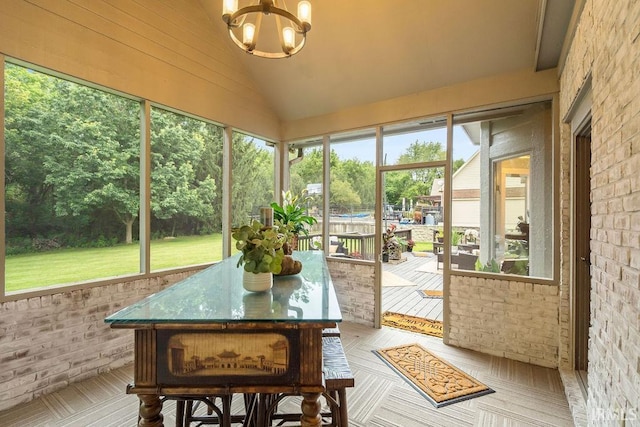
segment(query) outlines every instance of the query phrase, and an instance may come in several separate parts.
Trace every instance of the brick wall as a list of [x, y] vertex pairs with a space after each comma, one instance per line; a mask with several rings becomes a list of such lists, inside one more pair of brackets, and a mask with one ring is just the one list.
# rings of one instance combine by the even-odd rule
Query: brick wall
[[327, 258], [330, 273], [337, 295], [343, 316], [343, 320], [364, 324], [373, 327], [374, 323], [375, 293], [374, 290], [374, 264], [355, 261], [348, 262], [338, 259]]
[[558, 333], [559, 291], [556, 285], [536, 284], [514, 281], [457, 276], [451, 275], [449, 304], [450, 308], [448, 344], [471, 349], [485, 353], [547, 367], [557, 367], [558, 353]]
[[65, 387], [70, 383], [82, 380], [127, 364], [133, 360], [133, 332], [129, 330], [114, 330], [104, 323], [104, 318], [110, 314], [168, 286], [188, 276], [189, 272], [102, 286], [39, 297], [0, 303], [0, 411]]
[[[585, 82], [592, 78], [592, 154], [591, 177], [592, 219], [591, 242], [591, 319], [588, 380], [587, 421], [589, 425], [637, 425], [640, 421], [640, 166], [640, 2], [633, 0], [587, 0], [561, 76], [560, 117], [564, 117], [572, 106]], [[565, 125], [562, 134], [562, 236], [569, 237], [569, 214], [571, 134]], [[568, 245], [564, 244], [562, 256], [562, 299], [563, 314], [570, 301], [569, 264]], [[562, 315], [562, 364], [570, 366], [570, 318]]]
[[[104, 321], [105, 317], [147, 296], [157, 292], [189, 276], [192, 272], [182, 272], [159, 277], [136, 280], [14, 301], [0, 303], [0, 411], [31, 400], [40, 396], [65, 387], [69, 384], [112, 370], [133, 361], [133, 331], [125, 329], [111, 329]], [[344, 319], [373, 326], [373, 264], [351, 263], [330, 260], [328, 264], [343, 312]]]

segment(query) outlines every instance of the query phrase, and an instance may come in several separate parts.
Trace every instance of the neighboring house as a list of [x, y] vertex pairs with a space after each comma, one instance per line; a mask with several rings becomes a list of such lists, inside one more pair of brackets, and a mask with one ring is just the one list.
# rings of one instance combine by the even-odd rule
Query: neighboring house
[[476, 151], [452, 176], [452, 224], [458, 226], [474, 228], [480, 227], [480, 183], [479, 179], [480, 173], [480, 151]]
[[[480, 150], [478, 150], [452, 175], [452, 223], [454, 227], [475, 228], [480, 228], [481, 199], [480, 194], [480, 181], [481, 171]], [[526, 185], [521, 176], [506, 177], [506, 185], [507, 191], [505, 199], [505, 212], [520, 213], [526, 212]], [[444, 179], [435, 179], [429, 199], [438, 206], [442, 205], [441, 198], [444, 191]], [[518, 222], [518, 215], [512, 214], [506, 214], [504, 226], [505, 230], [514, 230]]]

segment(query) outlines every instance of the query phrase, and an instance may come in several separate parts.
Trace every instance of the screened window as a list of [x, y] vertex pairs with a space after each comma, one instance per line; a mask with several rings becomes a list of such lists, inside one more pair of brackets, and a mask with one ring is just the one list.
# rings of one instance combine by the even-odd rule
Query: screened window
[[299, 237], [298, 246], [298, 250], [317, 249], [322, 248], [323, 243], [321, 234], [323, 219], [322, 211], [323, 195], [322, 173], [323, 169], [323, 151], [321, 145], [305, 146], [296, 147], [295, 144], [289, 154], [289, 160], [290, 170], [289, 175], [290, 189], [294, 195], [303, 195], [305, 208], [306, 206], [305, 215], [315, 217], [318, 223], [311, 226], [305, 226], [309, 232], [308, 236], [303, 235]]
[[[553, 247], [552, 236], [553, 197], [551, 102], [546, 102], [495, 110], [490, 113], [477, 113], [454, 116], [454, 158], [467, 158], [452, 177], [452, 228], [460, 231], [461, 241], [457, 248], [462, 256], [452, 256], [452, 267], [456, 268], [548, 278], [552, 277]], [[458, 264], [459, 258], [469, 258], [470, 254], [475, 257], [474, 263]], [[463, 155], [470, 146], [476, 148], [468, 158]]]
[[232, 179], [233, 183], [232, 192], [232, 226], [236, 227], [248, 223], [254, 219], [260, 220], [260, 208], [269, 207], [274, 200], [274, 149], [264, 141], [238, 132], [234, 132], [232, 144]]
[[383, 165], [397, 165], [433, 161], [442, 161], [446, 160], [447, 132], [445, 116], [417, 121], [385, 126], [383, 132]]
[[347, 256], [360, 259], [373, 259], [374, 243], [375, 177], [375, 157], [376, 149], [375, 132], [371, 131], [352, 134], [337, 134], [330, 137], [330, 148], [331, 152], [329, 197], [330, 205], [330, 232], [329, 253], [337, 256]]
[[138, 219], [139, 215], [140, 127], [139, 121], [140, 107], [138, 102], [12, 64], [5, 64], [5, 234], [5, 292], [24, 291], [52, 285], [73, 283], [139, 272]]
[[222, 221], [221, 217], [222, 195], [222, 129], [207, 122], [153, 107], [151, 117], [151, 269], [155, 270], [222, 260]]
[[[444, 170], [440, 168], [429, 168], [425, 169], [414, 169], [401, 172], [388, 173], [385, 179], [385, 209], [386, 215], [414, 223], [430, 225], [442, 225], [443, 217], [443, 192]], [[400, 165], [408, 165], [418, 163], [443, 162], [446, 158], [446, 143], [447, 137], [446, 118], [440, 117], [419, 121], [386, 126], [383, 130], [383, 147], [384, 155], [383, 164], [387, 166]]]

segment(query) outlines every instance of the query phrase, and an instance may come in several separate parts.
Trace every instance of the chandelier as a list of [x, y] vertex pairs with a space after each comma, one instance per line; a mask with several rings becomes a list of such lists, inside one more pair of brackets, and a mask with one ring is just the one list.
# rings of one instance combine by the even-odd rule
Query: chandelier
[[[251, 54], [266, 58], [284, 58], [292, 56], [302, 49], [306, 40], [306, 34], [311, 30], [311, 5], [309, 1], [303, 0], [298, 3], [297, 16], [287, 10], [283, 0], [259, 0], [254, 4], [238, 8], [238, 0], [223, 0], [222, 20], [227, 24], [230, 37], [237, 46]], [[268, 42], [262, 43], [258, 49], [258, 41], [263, 17], [273, 14], [275, 18], [275, 31], [278, 35], [278, 45], [273, 42], [267, 46]], [[242, 33], [239, 39], [240, 28]]]

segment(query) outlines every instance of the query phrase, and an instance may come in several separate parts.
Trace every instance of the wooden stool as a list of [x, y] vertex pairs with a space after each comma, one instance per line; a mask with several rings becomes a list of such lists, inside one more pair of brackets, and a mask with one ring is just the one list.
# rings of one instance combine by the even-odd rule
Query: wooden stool
[[322, 332], [322, 336], [325, 337], [340, 337], [340, 331], [338, 326], [336, 324], [336, 327], [332, 328], [324, 328]]
[[[325, 385], [323, 396], [327, 402], [330, 412], [321, 413], [324, 427], [348, 427], [348, 417], [346, 388], [354, 386], [355, 381], [342, 346], [340, 338], [335, 336], [324, 336], [323, 341], [323, 373]], [[294, 393], [283, 393], [275, 395], [267, 395], [271, 403], [266, 405], [266, 417], [269, 426], [276, 421], [280, 422], [275, 426], [280, 426], [286, 423], [299, 421], [301, 413], [276, 413], [279, 403], [288, 396], [298, 396]]]
[[339, 337], [330, 337], [323, 337], [323, 371], [326, 391], [324, 394], [328, 401], [332, 412], [332, 426], [339, 427], [348, 427], [348, 417], [346, 391], [346, 387], [354, 387], [355, 381]]

